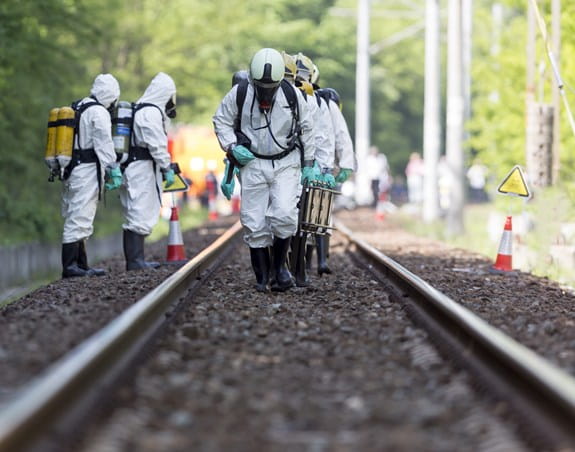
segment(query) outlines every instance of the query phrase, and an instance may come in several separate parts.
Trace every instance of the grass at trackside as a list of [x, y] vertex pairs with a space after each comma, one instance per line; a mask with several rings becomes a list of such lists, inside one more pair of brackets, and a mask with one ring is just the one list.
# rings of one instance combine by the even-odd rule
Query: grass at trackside
[[[500, 195], [496, 195], [492, 202], [483, 204], [471, 204], [466, 206], [464, 212], [464, 233], [457, 236], [448, 236], [443, 220], [428, 225], [417, 216], [406, 214], [400, 209], [396, 217], [402, 226], [414, 234], [439, 240], [456, 247], [469, 250], [483, 255], [495, 261], [498, 251], [506, 216], [512, 216], [513, 232], [513, 262], [515, 263], [521, 248], [529, 254], [529, 264], [523, 270], [575, 287], [575, 272], [569, 266], [560, 266], [557, 260], [552, 257], [551, 250], [559, 244], [565, 245], [564, 249], [568, 254], [570, 245], [575, 245], [575, 231], [572, 239], [561, 234], [562, 225], [575, 224], [575, 208], [566, 191], [554, 188], [539, 192], [531, 200]], [[575, 266], [575, 254], [572, 260]]]

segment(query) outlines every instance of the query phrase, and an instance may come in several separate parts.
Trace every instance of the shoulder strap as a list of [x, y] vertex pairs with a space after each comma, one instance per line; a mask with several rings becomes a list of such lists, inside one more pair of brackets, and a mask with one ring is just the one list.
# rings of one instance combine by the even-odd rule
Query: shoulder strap
[[236, 118], [235, 125], [236, 130], [241, 130], [241, 120], [244, 102], [246, 97], [248, 85], [248, 80], [241, 80], [238, 84], [236, 95], [236, 102], [238, 113]]
[[[132, 102], [132, 115], [130, 127], [130, 139], [129, 137], [130, 148], [134, 146], [133, 139], [133, 133], [134, 127], [133, 127], [135, 120], [135, 114], [140, 110], [146, 107], [153, 107], [157, 108], [160, 112], [163, 119], [163, 113], [161, 109], [158, 105], [151, 103], [144, 102], [140, 103], [136, 103]], [[167, 136], [167, 132], [163, 124], [164, 132]]]
[[133, 118], [136, 112], [145, 107], [154, 107], [158, 109], [162, 114], [163, 118], [163, 114], [161, 108], [157, 105], [156, 104], [143, 102], [144, 103], [132, 103], [132, 118]]
[[88, 108], [97, 105], [103, 105], [96, 100], [95, 100], [88, 102], [82, 103], [84, 104], [79, 105], [82, 99], [72, 102], [71, 107], [76, 113], [76, 118], [79, 119], [80, 115]]
[[72, 102], [71, 107], [75, 112], [74, 125], [74, 129], [73, 148], [77, 140], [79, 150], [82, 150], [80, 143], [80, 130], [79, 126], [80, 122], [80, 118], [84, 111], [93, 106], [102, 105], [95, 99], [92, 101], [86, 102], [80, 105], [79, 104], [82, 99]]
[[[303, 145], [301, 141], [301, 128], [299, 116], [299, 106], [297, 100], [297, 95], [296, 88], [291, 83], [284, 79], [281, 81], [281, 87], [288, 102], [293, 118], [291, 135], [293, 140], [293, 146], [299, 148], [300, 154], [300, 162], [303, 168], [304, 155], [303, 157]], [[305, 96], [305, 92], [302, 92]]]

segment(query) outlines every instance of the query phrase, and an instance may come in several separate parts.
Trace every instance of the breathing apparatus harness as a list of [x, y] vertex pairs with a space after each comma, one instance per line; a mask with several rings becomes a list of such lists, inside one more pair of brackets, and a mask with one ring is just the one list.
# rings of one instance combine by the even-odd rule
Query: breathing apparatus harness
[[93, 106], [99, 105], [103, 106], [94, 96], [90, 96], [93, 101], [88, 101], [80, 104], [81, 100], [74, 101], [71, 106], [75, 113], [75, 118], [67, 121], [71, 124], [66, 124], [74, 127], [74, 136], [73, 140], [74, 146], [72, 153], [72, 157], [69, 163], [64, 170], [63, 179], [66, 180], [69, 178], [72, 171], [77, 165], [84, 163], [96, 163], [96, 167], [99, 192], [99, 198], [100, 200], [101, 186], [101, 165], [94, 148], [82, 149], [80, 146], [80, 118], [84, 111]]
[[[135, 114], [144, 107], [155, 107], [163, 114], [161, 109], [156, 104], [143, 102], [145, 103], [132, 103], [132, 114], [130, 124], [130, 132], [128, 157], [126, 161], [121, 163], [122, 173], [130, 163], [137, 160], [153, 160], [148, 148], [140, 146], [136, 146], [134, 139], [134, 128]], [[121, 155], [118, 155], [117, 161], [120, 162]], [[154, 162], [154, 172], [155, 170], [155, 160]], [[165, 127], [164, 132], [166, 133]]]
[[[131, 163], [138, 160], [147, 160], [152, 161], [153, 169], [153, 173], [156, 174], [156, 162], [151, 155], [149, 149], [146, 147], [140, 146], [136, 146], [134, 139], [134, 128], [135, 116], [138, 111], [146, 107], [154, 107], [158, 109], [162, 115], [163, 119], [163, 113], [161, 108], [157, 104], [142, 102], [144, 103], [132, 103], [132, 112], [130, 128], [129, 146], [128, 157], [126, 161], [121, 163], [121, 169], [123, 174], [127, 167]], [[156, 183], [156, 190], [161, 204], [161, 193]], [[163, 123], [164, 132], [167, 137], [167, 132]], [[122, 155], [118, 155], [118, 159], [120, 159]]]
[[[243, 106], [246, 96], [249, 81], [243, 80], [238, 83], [236, 98], [238, 113], [234, 122], [234, 127], [238, 145], [242, 145], [248, 148], [255, 157], [266, 160], [278, 160], [283, 158], [290, 154], [297, 147], [300, 151], [300, 155], [303, 165], [303, 146], [301, 140], [301, 127], [299, 119], [299, 109], [295, 89], [288, 81], [282, 80], [280, 84], [282, 90], [288, 102], [292, 115], [292, 121], [289, 134], [286, 137], [288, 141], [287, 146], [280, 144], [272, 132], [270, 126], [271, 124], [269, 119], [267, 110], [263, 110], [266, 125], [253, 130], [258, 130], [268, 128], [271, 137], [274, 142], [282, 151], [273, 155], [267, 155], [259, 154], [250, 149], [251, 142], [247, 136], [241, 131], [241, 122]], [[234, 165], [240, 168], [244, 165], [239, 164], [233, 156], [232, 152], [228, 152], [227, 157]], [[253, 118], [253, 110], [255, 103], [256, 97], [254, 94], [250, 110], [250, 123]]]

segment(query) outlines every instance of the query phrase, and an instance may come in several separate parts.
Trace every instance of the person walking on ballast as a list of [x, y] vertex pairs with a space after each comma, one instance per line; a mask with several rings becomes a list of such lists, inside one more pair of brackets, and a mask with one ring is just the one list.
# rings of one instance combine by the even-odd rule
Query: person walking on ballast
[[120, 88], [116, 79], [110, 74], [100, 74], [95, 79], [89, 96], [72, 105], [78, 121], [75, 126], [72, 158], [64, 170], [64, 180], [62, 198], [62, 214], [64, 221], [62, 243], [62, 278], [85, 276], [100, 276], [105, 274], [105, 270], [89, 267], [86, 252], [85, 241], [93, 234], [93, 224], [105, 179], [109, 181], [104, 186], [109, 190], [118, 188], [121, 182], [121, 172], [116, 160], [112, 135], [111, 117], [108, 109], [113, 108], [120, 95]]
[[[295, 92], [294, 86], [282, 81], [284, 77], [284, 59], [276, 49], [264, 48], [255, 53], [250, 63], [249, 82], [236, 84], [224, 97], [213, 118], [215, 133], [231, 164], [240, 168], [241, 196], [240, 220], [244, 228], [244, 240], [249, 247], [252, 267], [256, 277], [256, 291], [265, 292], [270, 279], [270, 256], [268, 247], [272, 246], [274, 279], [270, 288], [274, 291], [284, 291], [294, 286], [293, 279], [285, 264], [291, 238], [297, 230], [298, 216], [297, 204], [301, 189], [300, 180], [314, 180], [317, 176], [313, 163], [314, 147], [311, 118], [305, 100]], [[239, 145], [235, 128], [236, 118], [239, 118], [239, 129], [248, 140]], [[238, 93], [245, 97], [238, 108]], [[298, 140], [302, 144], [296, 147]]]
[[120, 197], [125, 216], [123, 227], [123, 245], [127, 270], [157, 268], [160, 264], [156, 262], [146, 261], [144, 255], [144, 241], [158, 222], [161, 208], [162, 174], [166, 182], [166, 188], [174, 183], [175, 175], [170, 165], [171, 161], [167, 148], [167, 122], [176, 116], [176, 86], [171, 77], [161, 71], [154, 78], [134, 108], [132, 134], [128, 160], [122, 166], [124, 175], [123, 184], [120, 190]]

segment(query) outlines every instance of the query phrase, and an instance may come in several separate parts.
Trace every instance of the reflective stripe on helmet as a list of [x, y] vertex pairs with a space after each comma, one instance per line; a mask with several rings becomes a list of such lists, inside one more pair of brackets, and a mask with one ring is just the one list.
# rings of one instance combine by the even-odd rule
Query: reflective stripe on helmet
[[265, 48], [258, 51], [252, 59], [250, 66], [250, 77], [253, 81], [268, 84], [279, 84], [284, 76], [284, 63], [283, 58], [277, 50], [269, 48]]

